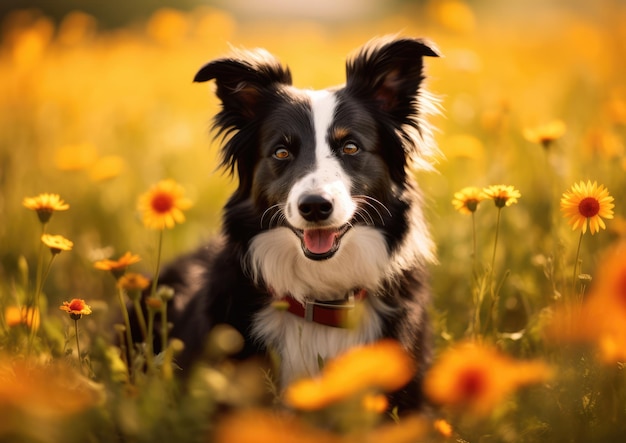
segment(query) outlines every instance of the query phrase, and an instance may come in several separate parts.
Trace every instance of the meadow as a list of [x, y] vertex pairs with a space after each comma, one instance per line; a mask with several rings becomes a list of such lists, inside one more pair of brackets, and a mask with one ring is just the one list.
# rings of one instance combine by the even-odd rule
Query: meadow
[[[0, 60], [0, 442], [201, 441], [234, 442], [528, 442], [619, 441], [626, 431], [626, 214], [626, 7], [617, 1], [583, 3], [576, 10], [560, 3], [512, 2], [506, 7], [477, 2], [475, 9], [460, 0], [443, 0], [414, 4], [410, 2], [378, 19], [332, 26], [317, 22], [244, 21], [221, 9], [205, 7], [188, 12], [160, 8], [148, 20], [117, 29], [102, 29], [94, 18], [76, 10], [58, 24], [34, 10], [16, 11], [3, 22]], [[227, 358], [241, 340], [230, 329], [218, 330], [211, 338], [208, 362], [196, 368], [188, 386], [182, 388], [175, 376], [175, 353], [183, 344], [173, 340], [165, 353], [153, 356], [148, 345], [127, 354], [111, 344], [116, 335], [130, 333], [121, 315], [138, 287], [166, 261], [194, 248], [219, 231], [220, 208], [235, 184], [218, 166], [218, 146], [208, 130], [218, 104], [207, 84], [192, 84], [194, 72], [207, 61], [227, 53], [230, 47], [264, 47], [290, 66], [296, 86], [321, 88], [343, 82], [345, 56], [374, 36], [389, 33], [425, 37], [436, 43], [444, 57], [427, 60], [428, 88], [440, 100], [441, 114], [430, 117], [441, 154], [433, 159], [434, 171], [416, 171], [426, 198], [426, 211], [438, 251], [438, 263], [432, 265], [434, 363], [425, 380], [425, 390], [434, 407], [430, 415], [397, 417], [381, 397], [412, 371], [400, 349], [387, 341], [357, 350], [326, 364], [320, 380], [305, 380], [277, 393], [270, 374], [248, 365], [235, 365]], [[185, 218], [152, 230], [138, 201], [153, 195], [155, 184], [171, 179]], [[169, 294], [154, 287], [147, 325], [159, 317]]]

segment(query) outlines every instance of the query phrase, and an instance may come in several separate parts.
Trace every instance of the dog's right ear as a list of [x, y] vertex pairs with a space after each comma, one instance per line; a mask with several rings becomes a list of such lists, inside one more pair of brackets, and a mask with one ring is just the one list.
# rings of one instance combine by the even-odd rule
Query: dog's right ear
[[247, 122], [257, 117], [263, 97], [263, 91], [273, 90], [278, 84], [291, 85], [292, 81], [289, 69], [283, 66], [270, 54], [264, 50], [258, 49], [253, 51], [237, 51], [233, 56], [212, 61], [202, 67], [195, 75], [194, 82], [204, 82], [215, 79], [217, 87], [216, 94], [223, 104], [222, 115], [218, 122], [222, 126], [222, 130], [239, 129]]

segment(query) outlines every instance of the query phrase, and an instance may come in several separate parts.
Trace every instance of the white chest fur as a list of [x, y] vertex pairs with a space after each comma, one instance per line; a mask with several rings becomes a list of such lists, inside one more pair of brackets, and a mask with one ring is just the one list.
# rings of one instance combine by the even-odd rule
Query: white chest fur
[[288, 312], [279, 310], [272, 306], [267, 307], [258, 313], [254, 323], [254, 335], [277, 351], [280, 357], [280, 381], [283, 388], [296, 379], [314, 375], [319, 372], [319, 358], [325, 360], [336, 356], [355, 346], [373, 341], [380, 338], [382, 326], [380, 318], [368, 301], [362, 301], [357, 308], [359, 319], [354, 328], [340, 328], [322, 325], [313, 322], [307, 321]]

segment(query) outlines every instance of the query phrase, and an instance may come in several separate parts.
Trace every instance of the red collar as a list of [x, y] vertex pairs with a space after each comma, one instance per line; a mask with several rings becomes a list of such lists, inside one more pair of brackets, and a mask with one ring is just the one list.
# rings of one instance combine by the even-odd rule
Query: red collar
[[364, 289], [356, 289], [349, 294], [345, 299], [328, 301], [321, 301], [315, 300], [302, 303], [289, 295], [282, 298], [276, 305], [283, 308], [288, 312], [304, 319], [307, 321], [338, 328], [348, 328], [351, 326], [350, 315], [354, 310], [356, 306], [356, 301], [360, 301], [366, 298], [368, 292]]

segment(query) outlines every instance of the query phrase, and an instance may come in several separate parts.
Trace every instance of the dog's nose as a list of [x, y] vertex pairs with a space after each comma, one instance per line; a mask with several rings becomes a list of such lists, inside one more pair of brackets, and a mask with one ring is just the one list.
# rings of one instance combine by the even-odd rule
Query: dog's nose
[[322, 221], [328, 219], [332, 213], [333, 209], [333, 205], [331, 200], [323, 195], [315, 194], [309, 194], [301, 197], [298, 203], [298, 210], [301, 216], [306, 220], [311, 222]]

